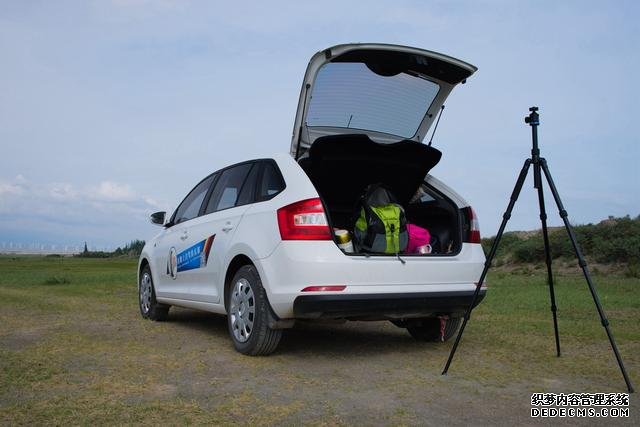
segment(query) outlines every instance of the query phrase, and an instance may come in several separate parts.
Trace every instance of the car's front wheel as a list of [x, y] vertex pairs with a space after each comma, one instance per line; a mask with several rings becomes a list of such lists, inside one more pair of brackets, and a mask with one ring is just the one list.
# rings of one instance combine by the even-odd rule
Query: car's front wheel
[[407, 326], [407, 330], [413, 338], [419, 341], [426, 341], [430, 342], [437, 341], [446, 341], [453, 337], [458, 329], [462, 321], [462, 317], [447, 317], [442, 319], [438, 317], [430, 318], [421, 319], [419, 323]]
[[231, 283], [227, 295], [227, 309], [228, 329], [235, 348], [241, 353], [254, 356], [271, 354], [275, 350], [282, 336], [282, 330], [269, 328], [269, 304], [257, 270], [253, 265], [245, 265], [238, 270]]
[[149, 265], [146, 265], [143, 269], [140, 275], [139, 290], [139, 306], [142, 317], [158, 321], [166, 320], [167, 316], [168, 316], [169, 306], [157, 302], [151, 272]]

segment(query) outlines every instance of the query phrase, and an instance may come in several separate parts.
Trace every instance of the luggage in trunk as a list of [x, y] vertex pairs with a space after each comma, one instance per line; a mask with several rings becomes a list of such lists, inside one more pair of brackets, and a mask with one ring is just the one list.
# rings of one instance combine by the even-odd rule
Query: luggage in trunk
[[395, 198], [389, 189], [380, 184], [372, 184], [367, 187], [364, 193], [360, 198], [355, 213], [358, 215], [353, 229], [354, 245], [357, 250], [375, 253], [398, 254], [405, 250], [408, 242], [407, 223], [404, 208], [397, 203]]

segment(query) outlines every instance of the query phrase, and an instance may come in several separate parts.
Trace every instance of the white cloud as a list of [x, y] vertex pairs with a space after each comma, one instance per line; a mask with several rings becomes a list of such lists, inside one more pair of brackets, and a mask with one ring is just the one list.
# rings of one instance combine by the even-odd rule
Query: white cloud
[[78, 198], [79, 192], [71, 184], [67, 183], [54, 183], [50, 185], [48, 193], [51, 198], [58, 200], [70, 200]]
[[107, 180], [103, 181], [96, 185], [87, 185], [81, 188], [66, 182], [59, 182], [43, 184], [31, 183], [22, 175], [18, 175], [14, 179], [4, 180], [0, 179], [0, 196], [5, 206], [4, 212], [16, 213], [30, 205], [45, 207], [51, 204], [57, 205], [61, 202], [69, 202], [76, 207], [80, 205], [91, 206], [101, 209], [105, 209], [120, 203], [119, 211], [123, 207], [133, 209], [152, 209], [165, 207], [166, 203], [157, 200], [147, 195], [140, 195], [128, 184]]
[[100, 238], [103, 244], [118, 244], [136, 238], [145, 238], [148, 215], [166, 205], [146, 195], [140, 195], [128, 184], [106, 180], [97, 184], [78, 187], [70, 183], [61, 182], [45, 184], [27, 181], [22, 175], [12, 179], [0, 181], [0, 241], [16, 235], [31, 235], [36, 232], [45, 241], [49, 235], [53, 241], [68, 242], [82, 241]]
[[97, 200], [117, 202], [130, 202], [135, 201], [137, 197], [136, 194], [128, 184], [120, 184], [110, 181], [103, 181], [96, 187], [90, 189], [87, 195], [89, 198], [93, 198]]
[[0, 197], [4, 194], [21, 194], [23, 190], [21, 186], [15, 184], [4, 182], [0, 182]]
[[166, 208], [165, 204], [161, 203], [150, 197], [146, 196], [144, 196], [143, 199], [149, 206], [152, 206], [159, 209], [166, 209]]
[[7, 195], [18, 195], [24, 193], [27, 188], [28, 182], [20, 173], [12, 180], [0, 180], [0, 196]]

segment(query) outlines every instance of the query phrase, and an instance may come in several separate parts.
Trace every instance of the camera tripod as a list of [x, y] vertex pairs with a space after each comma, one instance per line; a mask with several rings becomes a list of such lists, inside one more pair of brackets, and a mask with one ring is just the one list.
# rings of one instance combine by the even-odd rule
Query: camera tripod
[[629, 378], [609, 326], [609, 322], [603, 310], [595, 285], [592, 280], [584, 258], [556, 187], [549, 171], [546, 160], [539, 155], [537, 128], [539, 124], [538, 107], [531, 107], [525, 121], [532, 129], [532, 143], [531, 158], [526, 159], [517, 180], [498, 232], [494, 240], [485, 263], [481, 276], [477, 283], [473, 298], [464, 315], [464, 319], [452, 348], [444, 369], [441, 375], [446, 375], [456, 351], [473, 308], [476, 304], [481, 288], [493, 260], [514, 206], [518, 198], [530, 168], [533, 164], [534, 182], [534, 188], [537, 190], [544, 247], [547, 276], [550, 297], [555, 339], [556, 353], [559, 358], [561, 353], [557, 319], [557, 308], [555, 298], [551, 256], [547, 224], [547, 219], [542, 182], [542, 173], [546, 179], [562, 219], [585, 279], [587, 283], [598, 313], [629, 392], [633, 394], [633, 386]]

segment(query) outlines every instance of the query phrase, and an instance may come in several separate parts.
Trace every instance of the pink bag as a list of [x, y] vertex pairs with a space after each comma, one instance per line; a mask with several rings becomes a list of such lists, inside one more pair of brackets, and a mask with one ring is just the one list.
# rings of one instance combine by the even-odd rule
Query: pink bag
[[413, 224], [407, 224], [408, 244], [405, 253], [409, 254], [418, 253], [418, 248], [428, 244], [430, 244], [431, 237], [429, 231], [426, 229]]

